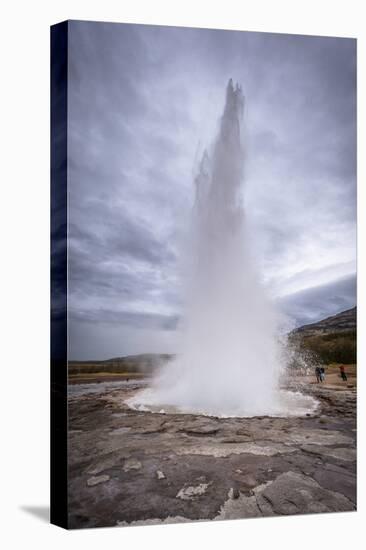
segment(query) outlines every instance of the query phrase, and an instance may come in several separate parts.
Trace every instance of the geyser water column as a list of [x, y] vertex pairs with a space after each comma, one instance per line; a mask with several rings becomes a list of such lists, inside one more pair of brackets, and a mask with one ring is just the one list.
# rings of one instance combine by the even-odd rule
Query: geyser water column
[[150, 388], [141, 392], [129, 401], [130, 406], [157, 411], [175, 410], [222, 416], [244, 416], [280, 414], [287, 408], [288, 395], [284, 403], [284, 395], [279, 389], [279, 376], [281, 368], [281, 355], [277, 335], [276, 315], [259, 281], [251, 260], [242, 197], [242, 189], [245, 154], [242, 136], [242, 124], [244, 99], [241, 87], [230, 80], [226, 90], [226, 101], [217, 136], [210, 152], [204, 152], [195, 180], [196, 196], [192, 216], [192, 230], [187, 271], [187, 288], [186, 305], [181, 330], [181, 350], [175, 359], [163, 367], [154, 379]]

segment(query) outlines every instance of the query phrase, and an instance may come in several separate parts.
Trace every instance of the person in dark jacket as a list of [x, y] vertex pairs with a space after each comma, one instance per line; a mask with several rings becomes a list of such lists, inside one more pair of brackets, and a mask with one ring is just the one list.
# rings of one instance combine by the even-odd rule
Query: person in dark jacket
[[345, 372], [345, 368], [344, 365], [342, 365], [338, 368], [340, 368], [340, 374], [343, 381], [347, 381], [347, 376]]
[[321, 380], [321, 373], [320, 368], [318, 365], [315, 369], [315, 373], [317, 382], [318, 384]]
[[325, 369], [324, 367], [320, 367], [320, 378], [321, 382], [324, 382], [325, 380]]

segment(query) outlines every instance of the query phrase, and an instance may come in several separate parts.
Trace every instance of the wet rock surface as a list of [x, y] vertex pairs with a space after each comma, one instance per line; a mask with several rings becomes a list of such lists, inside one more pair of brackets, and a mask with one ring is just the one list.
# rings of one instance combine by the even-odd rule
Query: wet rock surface
[[249, 418], [220, 418], [192, 415], [152, 413], [130, 410], [124, 402], [137, 388], [114, 389], [69, 398], [69, 527], [74, 528], [137, 524], [150, 524], [197, 520], [223, 519], [356, 510], [356, 390], [327, 388], [307, 384], [301, 390], [315, 396], [320, 404], [316, 413], [308, 417], [290, 418], [259, 417]]

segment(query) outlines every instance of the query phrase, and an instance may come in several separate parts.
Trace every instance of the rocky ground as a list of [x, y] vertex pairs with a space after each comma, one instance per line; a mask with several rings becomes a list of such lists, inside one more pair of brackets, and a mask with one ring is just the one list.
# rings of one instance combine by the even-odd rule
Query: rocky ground
[[299, 418], [275, 418], [267, 417], [223, 419], [193, 415], [167, 414], [133, 411], [123, 401], [139, 388], [133, 385], [115, 388], [110, 385], [99, 392], [69, 394], [69, 528], [75, 528], [217, 519], [226, 519], [356, 510], [356, 392], [355, 387], [314, 385], [302, 380], [301, 390], [318, 398], [320, 405], [315, 415]]

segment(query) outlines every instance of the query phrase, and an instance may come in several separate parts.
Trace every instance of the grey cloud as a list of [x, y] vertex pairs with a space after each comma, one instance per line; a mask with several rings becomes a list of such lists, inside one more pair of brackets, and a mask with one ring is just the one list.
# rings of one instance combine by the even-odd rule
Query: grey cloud
[[356, 306], [356, 292], [357, 288], [356, 275], [351, 275], [330, 283], [307, 289], [303, 291], [290, 295], [278, 300], [279, 305], [282, 311], [291, 317], [296, 326], [299, 326], [320, 320], [334, 314], [350, 308]]
[[118, 326], [127, 326], [131, 328], [155, 329], [172, 330], [176, 329], [178, 321], [178, 316], [170, 315], [163, 315], [143, 313], [139, 313], [128, 311], [114, 311], [101, 309], [94, 312], [86, 312], [78, 311], [76, 315], [73, 316], [73, 321], [80, 321], [84, 323], [116, 324]]
[[[345, 283], [320, 285], [331, 266], [355, 262], [356, 164], [356, 42], [347, 39], [85, 22], [72, 21], [69, 34], [69, 109], [68, 130], [70, 305], [73, 332], [71, 354], [88, 357], [90, 346], [87, 331], [96, 339], [100, 326], [100, 339], [121, 352], [144, 350], [144, 328], [156, 332], [156, 340], [170, 346], [164, 335], [173, 332], [182, 299], [179, 284], [180, 239], [187, 229], [193, 197], [192, 170], [197, 150], [213, 138], [223, 101], [226, 82], [230, 76], [242, 83], [246, 98], [245, 120], [246, 172], [245, 191], [248, 225], [260, 275], [270, 286], [288, 294], [286, 286], [304, 279], [304, 271], [309, 270], [309, 289], [284, 299], [284, 308], [299, 323], [355, 304], [355, 287]], [[129, 324], [135, 332], [127, 337], [136, 349], [119, 340], [118, 326], [125, 327]], [[113, 327], [113, 339], [107, 336], [107, 326]], [[82, 334], [82, 345], [75, 336]]]

